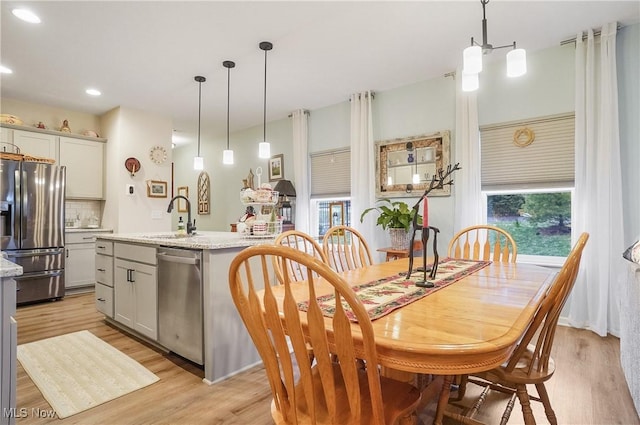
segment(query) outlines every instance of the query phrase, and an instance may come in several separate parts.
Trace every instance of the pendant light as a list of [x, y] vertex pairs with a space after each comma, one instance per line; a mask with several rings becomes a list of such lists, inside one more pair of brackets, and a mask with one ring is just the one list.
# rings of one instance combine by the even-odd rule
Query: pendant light
[[197, 145], [198, 143], [197, 151], [197, 155], [194, 159], [194, 170], [203, 170], [204, 166], [203, 159], [200, 155], [200, 143], [201, 111], [201, 84], [206, 81], [206, 78], [202, 76], [195, 76], [194, 78], [198, 83], [199, 90], [198, 113], [198, 124]]
[[491, 53], [494, 49], [513, 48], [506, 55], [508, 77], [518, 77], [526, 74], [526, 51], [523, 49], [517, 49], [515, 41], [511, 44], [495, 47], [487, 42], [487, 31], [486, 6], [490, 0], [480, 0], [483, 9], [482, 30], [482, 44], [478, 44], [472, 36], [471, 41], [471, 46], [463, 50], [462, 91], [475, 91], [479, 88], [478, 75], [482, 70], [483, 66], [482, 61], [482, 56]]
[[229, 138], [230, 140], [229, 131], [229, 126], [230, 104], [230, 69], [235, 67], [235, 62], [231, 61], [223, 61], [223, 67], [227, 68], [228, 74], [228, 81], [227, 104], [227, 149], [223, 151], [223, 164], [228, 165], [234, 165], [234, 155], [233, 150], [230, 149], [229, 144]]
[[264, 92], [263, 115], [263, 141], [259, 143], [259, 157], [265, 159], [270, 157], [270, 144], [266, 140], [266, 96], [267, 90], [266, 86], [267, 82], [267, 52], [273, 48], [272, 43], [264, 41], [259, 44], [259, 48], [265, 52], [264, 67]]

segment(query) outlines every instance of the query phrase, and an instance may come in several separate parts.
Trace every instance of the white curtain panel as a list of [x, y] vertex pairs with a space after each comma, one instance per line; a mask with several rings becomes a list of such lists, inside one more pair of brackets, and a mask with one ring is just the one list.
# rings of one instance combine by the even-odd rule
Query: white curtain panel
[[375, 228], [376, 217], [369, 213], [361, 224], [360, 217], [365, 209], [374, 205], [376, 201], [374, 187], [375, 177], [374, 148], [372, 124], [372, 95], [370, 91], [353, 94], [350, 98], [351, 115], [350, 128], [351, 164], [351, 225], [361, 233], [372, 250], [372, 254], [377, 263], [381, 258], [381, 254], [375, 252], [375, 248], [382, 247], [382, 235], [376, 233]]
[[572, 326], [589, 329], [604, 337], [608, 333], [619, 335], [619, 290], [626, 275], [626, 271], [622, 254], [624, 250], [618, 111], [616, 64], [616, 40], [617, 24], [613, 22], [602, 27], [600, 39], [596, 41], [592, 30], [588, 30], [586, 43], [582, 39], [582, 34], [577, 35], [576, 44], [575, 165], [575, 195], [573, 203], [572, 230], [574, 242], [583, 231], [591, 233], [583, 255], [580, 272], [568, 304], [568, 320]]
[[454, 211], [454, 233], [466, 227], [483, 223], [483, 204], [481, 190], [481, 171], [480, 142], [476, 92], [462, 92], [461, 83], [462, 69], [458, 69], [455, 75], [460, 76], [456, 82], [456, 108], [455, 161], [460, 163], [461, 170], [455, 171], [453, 189], [455, 206]]
[[304, 110], [300, 109], [292, 112], [293, 142], [293, 148], [294, 180], [296, 192], [296, 200], [295, 225], [296, 229], [306, 233], [310, 233], [310, 217], [309, 205], [310, 203], [309, 174], [308, 137], [308, 115]]

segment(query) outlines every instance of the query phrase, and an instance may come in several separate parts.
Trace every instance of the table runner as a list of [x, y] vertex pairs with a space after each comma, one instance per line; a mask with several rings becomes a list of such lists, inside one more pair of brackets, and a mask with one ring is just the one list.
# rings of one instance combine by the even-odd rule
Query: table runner
[[[397, 274], [389, 277], [351, 287], [364, 305], [371, 320], [377, 319], [403, 306], [418, 300], [447, 286], [489, 265], [492, 261], [480, 261], [446, 258], [439, 262], [433, 288], [424, 288], [415, 286], [415, 281], [422, 280], [423, 272], [413, 272], [410, 278]], [[324, 316], [332, 317], [335, 311], [335, 294], [330, 294], [317, 297], [318, 302]], [[348, 305], [343, 302], [346, 315], [353, 322], [357, 321]], [[308, 301], [298, 303], [298, 308], [303, 311], [308, 311]]]

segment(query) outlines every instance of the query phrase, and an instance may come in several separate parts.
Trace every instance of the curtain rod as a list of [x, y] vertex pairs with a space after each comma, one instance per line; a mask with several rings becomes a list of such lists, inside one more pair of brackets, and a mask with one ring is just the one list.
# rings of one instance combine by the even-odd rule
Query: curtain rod
[[[310, 111], [308, 110], [303, 110], [303, 113], [310, 116]], [[288, 115], [288, 118], [294, 117], [293, 116], [292, 112], [291, 114]]]
[[[563, 45], [575, 43], [577, 39], [577, 37], [578, 36], [567, 39], [566, 39], [560, 42], [560, 45], [563, 46]], [[593, 31], [594, 37], [597, 37], [601, 35], [601, 31], [599, 30], [595, 30]], [[587, 40], [588, 36], [587, 34], [583, 32], [582, 38], [582, 42], [583, 41]], [[618, 24], [617, 27], [618, 32], [622, 27], [622, 25]]]
[[[372, 91], [370, 92], [372, 100], [375, 99], [375, 92]], [[368, 97], [368, 93], [365, 93], [365, 98]], [[349, 98], [349, 101], [351, 101], [351, 98]], [[359, 96], [361, 96], [360, 93]]]

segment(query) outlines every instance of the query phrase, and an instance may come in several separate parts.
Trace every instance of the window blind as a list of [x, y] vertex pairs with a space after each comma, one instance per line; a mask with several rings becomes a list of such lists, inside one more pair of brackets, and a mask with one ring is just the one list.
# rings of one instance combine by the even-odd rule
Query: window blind
[[311, 198], [329, 197], [350, 196], [351, 187], [350, 164], [350, 150], [339, 150], [337, 151], [326, 151], [311, 154]]
[[[535, 188], [552, 188], [573, 186], [574, 178], [574, 147], [575, 123], [574, 113], [563, 114], [527, 120], [483, 126], [480, 128], [481, 146], [481, 176], [482, 190], [528, 189]], [[526, 146], [518, 146], [514, 141], [524, 145], [532, 135], [534, 137], [532, 142]]]

